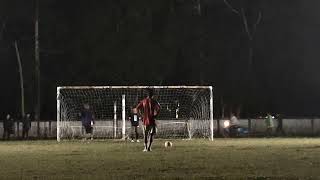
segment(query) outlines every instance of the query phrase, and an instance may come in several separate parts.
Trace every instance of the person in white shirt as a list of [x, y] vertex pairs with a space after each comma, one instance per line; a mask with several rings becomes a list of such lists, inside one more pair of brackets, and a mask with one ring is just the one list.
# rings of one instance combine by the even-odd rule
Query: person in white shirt
[[240, 126], [240, 122], [234, 114], [232, 112], [230, 120], [230, 127], [234, 126], [235, 127], [239, 127]]
[[240, 125], [240, 123], [236, 116], [232, 113], [231, 112], [230, 125], [228, 129], [229, 133], [231, 134], [228, 134], [232, 137], [238, 136], [237, 135], [237, 131]]

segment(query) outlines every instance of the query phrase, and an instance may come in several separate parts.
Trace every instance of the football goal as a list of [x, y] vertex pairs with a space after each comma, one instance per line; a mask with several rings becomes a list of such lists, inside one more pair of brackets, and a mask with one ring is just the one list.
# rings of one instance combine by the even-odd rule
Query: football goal
[[[57, 87], [57, 141], [64, 139], [80, 139], [84, 137], [85, 131], [81, 122], [80, 114], [84, 104], [88, 104], [95, 118], [95, 123], [93, 126], [93, 132], [94, 138], [127, 138], [130, 134], [131, 123], [127, 120], [132, 108], [133, 108], [144, 98], [147, 96], [146, 89], [151, 87], [154, 91], [154, 97], [159, 103], [161, 107], [160, 113], [156, 119], [157, 129], [156, 138], [180, 138], [184, 139], [199, 138], [207, 138], [213, 140], [213, 90], [212, 86], [68, 86], [64, 87]], [[142, 122], [140, 122], [140, 128], [142, 128]], [[141, 136], [143, 131], [139, 129]]]

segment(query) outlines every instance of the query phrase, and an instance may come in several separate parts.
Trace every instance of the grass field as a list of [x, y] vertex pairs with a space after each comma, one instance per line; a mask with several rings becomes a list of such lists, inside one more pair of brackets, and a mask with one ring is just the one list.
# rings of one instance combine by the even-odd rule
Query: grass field
[[143, 147], [143, 143], [134, 143], [109, 140], [105, 141], [94, 141], [89, 143], [77, 142], [66, 142], [58, 143], [54, 141], [18, 141], [0, 142], [0, 179], [134, 179], [177, 179], [202, 179], [200, 178], [219, 179], [223, 178], [230, 179], [244, 179], [248, 177], [255, 179], [266, 179], [270, 178], [287, 179], [309, 178], [316, 179], [320, 178], [320, 139], [314, 138], [289, 138], [283, 139], [277, 138], [263, 139], [216, 139], [212, 142], [207, 140], [172, 140], [174, 146], [168, 149], [164, 148], [164, 140], [156, 140], [152, 152], [142, 152]]

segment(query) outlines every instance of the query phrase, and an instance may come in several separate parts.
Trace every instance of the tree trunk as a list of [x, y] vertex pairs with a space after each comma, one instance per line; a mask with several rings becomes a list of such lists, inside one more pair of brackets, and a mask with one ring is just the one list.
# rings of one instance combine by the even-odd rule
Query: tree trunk
[[40, 96], [40, 67], [39, 48], [39, 0], [36, 0], [36, 4], [35, 21], [35, 85], [36, 96], [35, 109], [35, 115], [34, 117], [37, 122], [37, 134], [39, 138], [40, 136]]
[[24, 83], [23, 74], [22, 65], [20, 57], [19, 49], [18, 48], [17, 41], [15, 41], [14, 44], [17, 58], [19, 69], [20, 80], [21, 96], [21, 117], [23, 118], [25, 115], [25, 105], [24, 100], [25, 102], [24, 93]]
[[[22, 65], [20, 57], [19, 49], [18, 48], [17, 41], [15, 41], [14, 44], [17, 58], [19, 70], [20, 80], [21, 96], [21, 118], [24, 118], [25, 114], [25, 106], [24, 99], [25, 101], [24, 94], [24, 85], [23, 76]], [[20, 121], [21, 120], [17, 119], [17, 136], [19, 139], [19, 127]]]

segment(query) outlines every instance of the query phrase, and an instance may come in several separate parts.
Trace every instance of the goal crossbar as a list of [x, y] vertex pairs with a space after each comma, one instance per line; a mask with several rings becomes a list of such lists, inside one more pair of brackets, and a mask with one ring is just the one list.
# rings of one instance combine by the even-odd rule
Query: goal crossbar
[[145, 89], [149, 88], [156, 89], [179, 89], [177, 88], [184, 89], [211, 89], [214, 87], [210, 86], [60, 86], [56, 88], [59, 89]]

